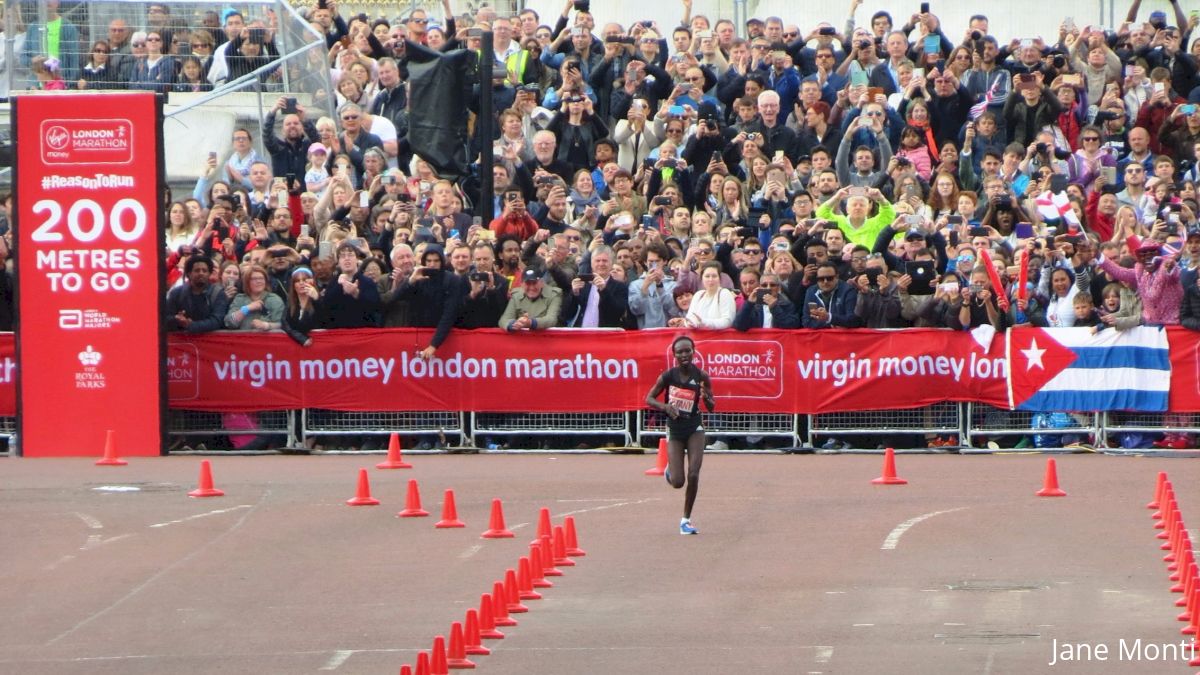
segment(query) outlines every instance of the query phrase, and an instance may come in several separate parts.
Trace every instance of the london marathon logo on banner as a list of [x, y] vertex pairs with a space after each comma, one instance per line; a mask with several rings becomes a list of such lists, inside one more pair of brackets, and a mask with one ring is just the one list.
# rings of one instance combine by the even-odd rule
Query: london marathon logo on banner
[[43, 163], [61, 165], [100, 164], [128, 164], [133, 162], [132, 123], [125, 119], [95, 120], [61, 119], [48, 119], [41, 122], [41, 154]]

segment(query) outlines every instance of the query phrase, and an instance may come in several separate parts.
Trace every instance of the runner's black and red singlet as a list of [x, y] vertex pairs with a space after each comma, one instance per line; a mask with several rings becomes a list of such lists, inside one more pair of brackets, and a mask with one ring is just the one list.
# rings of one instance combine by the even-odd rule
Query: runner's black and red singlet
[[663, 373], [662, 380], [665, 387], [666, 403], [674, 406], [679, 412], [678, 418], [668, 420], [669, 438], [684, 441], [701, 426], [702, 416], [701, 410], [702, 398], [700, 381], [698, 377], [686, 377], [680, 367], [674, 367]]

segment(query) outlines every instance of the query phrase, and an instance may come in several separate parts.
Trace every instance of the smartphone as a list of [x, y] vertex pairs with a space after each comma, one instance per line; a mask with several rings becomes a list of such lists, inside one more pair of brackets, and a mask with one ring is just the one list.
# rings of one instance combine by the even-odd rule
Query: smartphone
[[467, 31], [467, 38], [478, 38], [482, 36], [482, 29], [476, 28], [469, 28]]
[[333, 246], [331, 241], [320, 241], [318, 249], [318, 254], [320, 258], [329, 258], [332, 254]]
[[930, 10], [930, 3], [926, 2], [922, 2], [924, 3], [920, 3], [920, 12], [918, 13], [924, 14], [928, 14]]
[[818, 34], [824, 36], [831, 36], [836, 35], [836, 29], [831, 26], [822, 27], [818, 30]]
[[949, 242], [951, 247], [957, 247], [960, 243], [960, 238], [957, 230], [951, 230], [949, 234]]
[[1025, 49], [1033, 47], [1034, 43], [1032, 39], [1022, 39], [1020, 43], [1021, 48]]
[[912, 73], [912, 77], [918, 79], [923, 80], [926, 76], [924, 68], [913, 68]]
[[1191, 115], [1195, 113], [1197, 109], [1196, 105], [1192, 104], [1186, 104], [1180, 106], [1180, 115]]
[[927, 54], [934, 54], [940, 52], [941, 38], [937, 35], [929, 35], [924, 38], [924, 52]]
[[963, 224], [964, 220], [963, 216], [959, 215], [952, 215], [947, 217], [947, 221], [949, 225], [954, 226], [959, 226]]
[[641, 229], [655, 229], [654, 217], [650, 215], [643, 215], [641, 218]]
[[713, 152], [709, 163], [718, 163], [723, 164], [723, 157], [722, 152], [718, 150]]
[[589, 283], [593, 282], [595, 278], [595, 274], [591, 273], [581, 273], [576, 276], [585, 283]]
[[970, 227], [968, 233], [971, 238], [977, 237], [986, 237], [990, 236], [990, 230], [985, 227]]
[[1116, 167], [1109, 167], [1101, 167], [1101, 173], [1107, 184], [1112, 185], [1116, 184]]
[[287, 97], [285, 100], [285, 105], [283, 111], [286, 114], [293, 114], [298, 112], [297, 107], [297, 99], [294, 97]]
[[848, 197], [863, 197], [867, 196], [867, 188], [859, 186], [855, 186], [848, 189]]
[[1160, 93], [1165, 91], [1165, 83], [1161, 82], [1153, 82], [1152, 86], [1154, 93]]
[[1020, 222], [1015, 224], [1014, 232], [1018, 239], [1025, 239], [1032, 238], [1034, 234], [1033, 224], [1025, 222]]
[[810, 314], [818, 308], [818, 303], [814, 302], [810, 302], [808, 303], [807, 304], [807, 308]]
[[670, 116], [681, 117], [685, 114], [685, 109], [681, 106], [677, 105], [669, 106], [668, 113]]
[[363, 208], [368, 208], [370, 204], [370, 196], [366, 191], [360, 192], [359, 206]]
[[214, 160], [218, 157], [218, 153], [214, 151], [209, 151], [208, 156], [210, 160]]
[[308, 237], [310, 231], [308, 223], [301, 223], [299, 237]]
[[762, 303], [765, 296], [769, 294], [769, 289], [763, 288], [759, 288], [755, 290], [754, 297], [754, 301], [757, 303]]

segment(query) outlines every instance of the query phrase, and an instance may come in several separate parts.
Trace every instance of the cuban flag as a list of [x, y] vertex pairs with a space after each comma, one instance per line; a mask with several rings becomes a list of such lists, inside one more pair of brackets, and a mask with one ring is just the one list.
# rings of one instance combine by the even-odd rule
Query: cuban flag
[[1167, 335], [1165, 330], [1154, 327], [1137, 327], [1124, 332], [1108, 328], [1093, 334], [1090, 328], [1015, 328], [1010, 331], [1007, 345], [1009, 369], [1009, 408], [1022, 410], [1085, 412], [1111, 410], [1162, 412], [1167, 410], [1171, 375]]

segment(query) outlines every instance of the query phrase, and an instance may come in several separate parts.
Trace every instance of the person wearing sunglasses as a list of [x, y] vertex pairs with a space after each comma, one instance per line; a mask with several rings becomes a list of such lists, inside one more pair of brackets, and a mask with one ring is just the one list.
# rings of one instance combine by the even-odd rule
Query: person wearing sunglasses
[[805, 294], [805, 307], [801, 310], [803, 328], [820, 329], [835, 327], [852, 328], [862, 327], [862, 320], [856, 314], [857, 298], [858, 294], [854, 287], [839, 278], [837, 266], [830, 262], [825, 262], [817, 265], [816, 283], [808, 288]]

